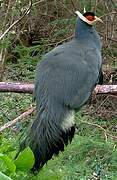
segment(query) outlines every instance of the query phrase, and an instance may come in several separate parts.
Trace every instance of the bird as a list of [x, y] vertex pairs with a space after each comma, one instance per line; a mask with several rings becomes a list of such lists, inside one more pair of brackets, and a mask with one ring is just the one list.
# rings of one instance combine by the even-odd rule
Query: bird
[[41, 61], [37, 65], [35, 77], [34, 99], [36, 103], [36, 117], [31, 126], [30, 131], [27, 136], [23, 143], [25, 147], [27, 143], [33, 152], [35, 158], [35, 162], [32, 171], [39, 171], [54, 155], [58, 155], [60, 151], [64, 151], [65, 146], [67, 146], [72, 140], [74, 136], [76, 124], [75, 123], [75, 111], [78, 111], [88, 100], [93, 90], [102, 78], [102, 60], [101, 51], [102, 45], [100, 37], [95, 28], [94, 25], [97, 21], [104, 22], [99, 18], [92, 12], [88, 11], [82, 14], [80, 11], [75, 11], [77, 16], [74, 37], [68, 42], [66, 42], [54, 48], [43, 56]]

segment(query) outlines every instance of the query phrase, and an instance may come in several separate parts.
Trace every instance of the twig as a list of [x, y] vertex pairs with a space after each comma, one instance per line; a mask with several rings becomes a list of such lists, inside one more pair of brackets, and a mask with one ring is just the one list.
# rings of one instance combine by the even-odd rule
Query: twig
[[68, 10], [66, 11], [69, 12], [71, 15], [75, 15], [75, 13], [73, 13], [73, 12], [68, 9], [70, 8], [67, 8], [67, 7], [64, 3], [60, 2], [60, 3], [64, 8], [64, 9]]
[[100, 17], [100, 18], [111, 15], [112, 14], [116, 14], [117, 12], [115, 11], [111, 11], [113, 12], [110, 12], [101, 16]]
[[76, 10], [76, 6], [74, 2], [72, 1], [74, 0], [71, 0], [71, 3], [73, 7], [74, 13]]
[[20, 120], [21, 120], [31, 114], [32, 114], [32, 112], [37, 108], [33, 107], [31, 108], [19, 116], [13, 120], [8, 122], [2, 126], [0, 128], [0, 133], [6, 129], [14, 125]]
[[32, 1], [30, 0], [29, 6], [25, 13], [21, 16], [21, 18], [17, 20], [12, 24], [11, 25], [0, 37], [0, 40], [2, 40], [7, 33], [17, 24], [28, 14], [29, 14], [30, 10], [32, 6]]
[[42, 0], [38, 1], [32, 4], [32, 6], [34, 6], [40, 3], [45, 1], [46, 0]]
[[97, 124], [88, 122], [87, 121], [79, 120], [81, 122], [89, 125], [94, 126], [102, 130], [103, 132], [104, 130], [104, 134], [106, 138], [106, 142], [107, 140], [107, 135], [114, 139], [117, 139], [117, 136], [115, 136], [106, 131], [103, 127]]
[[9, 0], [6, 13], [5, 12], [5, 16], [3, 24], [2, 33], [5, 29], [6, 23], [7, 23], [7, 19], [9, 15], [9, 11], [13, 8], [10, 6], [13, 6], [11, 5], [15, 3], [11, 1], [13, 0]]
[[[117, 43], [117, 40], [109, 37], [107, 36], [106, 38], [109, 40], [114, 42]], [[103, 37], [105, 37], [105, 35], [101, 33], [98, 33]]]
[[107, 96], [101, 103], [97, 108], [95, 111], [96, 112], [105, 104], [108, 99], [109, 96]]

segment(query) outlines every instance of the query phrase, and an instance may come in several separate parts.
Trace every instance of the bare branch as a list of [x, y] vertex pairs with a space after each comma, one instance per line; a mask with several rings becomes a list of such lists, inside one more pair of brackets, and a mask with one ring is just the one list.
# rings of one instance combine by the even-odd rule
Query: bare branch
[[113, 14], [117, 14], [117, 12], [115, 11], [111, 11], [113, 12], [110, 12], [99, 17], [102, 18], [106, 16], [112, 15]]
[[34, 6], [40, 3], [45, 1], [46, 0], [42, 0], [38, 1], [32, 4], [32, 6]]
[[[106, 38], [109, 40], [114, 42], [117, 43], [117, 39], [114, 39], [107, 36]], [[101, 33], [100, 34], [99, 32], [100, 36], [105, 37], [105, 35]]]
[[[28, 93], [32, 94], [33, 93], [34, 85], [35, 84], [22, 83], [6, 82], [0, 82], [0, 92], [8, 92], [23, 93]], [[95, 89], [94, 88], [94, 93], [97, 94], [117, 94], [117, 85], [97, 85]]]
[[117, 94], [117, 85], [97, 85], [95, 89], [94, 88], [94, 93], [99, 94]]
[[24, 14], [20, 17], [21, 18], [17, 20], [12, 24], [11, 25], [0, 37], [0, 40], [2, 40], [7, 33], [17, 24], [27, 15], [28, 15], [31, 9], [32, 5], [32, 1], [30, 1], [28, 9], [27, 9], [25, 13], [24, 11]]
[[35, 84], [29, 84], [27, 83], [23, 84], [25, 83], [20, 83], [6, 82], [0, 82], [0, 91], [3, 92], [10, 92], [23, 93], [27, 93], [32, 94], [33, 93], [34, 85]]
[[35, 112], [33, 111], [37, 108], [33, 107], [31, 108], [19, 116], [13, 120], [8, 122], [2, 126], [0, 128], [0, 133], [6, 129], [14, 125], [20, 120], [21, 120], [31, 114], [33, 113], [31, 112]]

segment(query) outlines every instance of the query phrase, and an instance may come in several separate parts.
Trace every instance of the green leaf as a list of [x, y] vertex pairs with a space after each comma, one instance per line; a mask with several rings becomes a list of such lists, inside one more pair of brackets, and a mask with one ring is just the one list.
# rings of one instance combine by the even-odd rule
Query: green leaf
[[4, 164], [5, 164], [9, 171], [12, 171], [10, 172], [14, 173], [16, 169], [16, 167], [14, 163], [7, 155], [0, 153], [0, 160], [2, 160]]
[[0, 180], [12, 180], [12, 179], [1, 172], [0, 173]]
[[33, 167], [34, 163], [35, 159], [34, 161], [34, 156], [32, 151], [28, 146], [25, 150], [24, 148], [24, 151], [21, 152], [17, 158], [14, 163], [15, 163], [17, 171], [18, 170], [23, 171], [27, 171], [31, 169]]

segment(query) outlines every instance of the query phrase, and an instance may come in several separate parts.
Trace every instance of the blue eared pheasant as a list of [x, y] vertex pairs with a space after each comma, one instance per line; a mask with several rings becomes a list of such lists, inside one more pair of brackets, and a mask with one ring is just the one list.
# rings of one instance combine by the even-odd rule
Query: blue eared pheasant
[[98, 34], [93, 26], [94, 23], [102, 20], [95, 16], [95, 14], [91, 12], [86, 12], [82, 15], [78, 10], [76, 13], [78, 16], [76, 24], [75, 33], [74, 37], [71, 41], [57, 47], [52, 50], [44, 56], [41, 62], [37, 65], [35, 83], [34, 97], [36, 101], [37, 113], [36, 118], [31, 127], [30, 132], [23, 144], [28, 144], [32, 150], [34, 154], [35, 158], [35, 162], [33, 170], [37, 170], [41, 169], [46, 162], [51, 159], [54, 154], [58, 155], [60, 151], [64, 151], [64, 146], [68, 144], [72, 139], [74, 135], [75, 129], [74, 112], [80, 108], [86, 103], [92, 92], [97, 83], [99, 82], [100, 78], [102, 62], [101, 53], [101, 44], [100, 39]]

